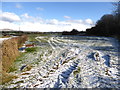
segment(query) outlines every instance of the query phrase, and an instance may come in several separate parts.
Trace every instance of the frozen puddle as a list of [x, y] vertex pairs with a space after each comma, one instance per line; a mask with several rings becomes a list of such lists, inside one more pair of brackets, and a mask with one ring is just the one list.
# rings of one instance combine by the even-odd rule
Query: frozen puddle
[[46, 40], [47, 44], [39, 47], [49, 47], [45, 52], [42, 48], [39, 53], [42, 54], [41, 61], [39, 59], [39, 64], [31, 69], [30, 71], [25, 72], [21, 72], [21, 73], [18, 78], [10, 82], [3, 85], [3, 87], [8, 88], [21, 88], [19, 87], [26, 88], [120, 88], [119, 84], [120, 82], [120, 71], [119, 73], [120, 68], [118, 62], [118, 52], [119, 54], [118, 48], [118, 44], [116, 40], [112, 38], [100, 37], [93, 37], [67, 36], [55, 36], [51, 37], [37, 37], [36, 39], [42, 43], [42, 40]]

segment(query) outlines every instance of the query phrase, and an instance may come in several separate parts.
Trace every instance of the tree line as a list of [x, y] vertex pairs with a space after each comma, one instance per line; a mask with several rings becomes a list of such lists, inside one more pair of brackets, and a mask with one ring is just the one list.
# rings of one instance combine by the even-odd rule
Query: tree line
[[100, 20], [98, 20], [95, 26], [90, 29], [86, 29], [86, 34], [89, 35], [105, 36], [120, 36], [120, 1], [119, 1], [115, 3], [114, 4], [115, 8], [116, 7], [113, 13], [111, 14], [107, 14], [102, 16]]

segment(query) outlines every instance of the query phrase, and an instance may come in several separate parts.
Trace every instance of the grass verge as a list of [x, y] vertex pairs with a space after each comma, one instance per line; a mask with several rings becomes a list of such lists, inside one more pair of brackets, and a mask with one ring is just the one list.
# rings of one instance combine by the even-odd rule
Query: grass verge
[[2, 85], [12, 80], [13, 79], [17, 78], [17, 76], [11, 74], [5, 73], [7, 72], [2, 72], [0, 78], [1, 76], [0, 85]]

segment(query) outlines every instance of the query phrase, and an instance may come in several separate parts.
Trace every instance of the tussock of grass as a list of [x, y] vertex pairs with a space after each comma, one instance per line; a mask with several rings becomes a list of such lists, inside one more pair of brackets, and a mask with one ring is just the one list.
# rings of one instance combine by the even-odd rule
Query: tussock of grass
[[74, 76], [76, 76], [79, 72], [80, 74], [80, 67], [77, 67], [77, 70], [73, 71]]

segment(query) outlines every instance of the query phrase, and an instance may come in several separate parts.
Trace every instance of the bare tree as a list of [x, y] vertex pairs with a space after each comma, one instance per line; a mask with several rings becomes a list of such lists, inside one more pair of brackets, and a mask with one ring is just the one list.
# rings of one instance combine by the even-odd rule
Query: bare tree
[[115, 8], [115, 11], [114, 9], [113, 13], [115, 16], [119, 16], [120, 14], [120, 0], [118, 0], [118, 2], [113, 3], [113, 4]]

